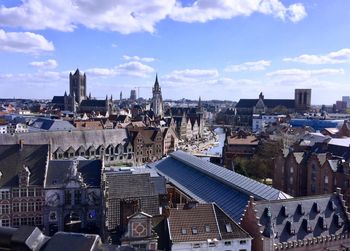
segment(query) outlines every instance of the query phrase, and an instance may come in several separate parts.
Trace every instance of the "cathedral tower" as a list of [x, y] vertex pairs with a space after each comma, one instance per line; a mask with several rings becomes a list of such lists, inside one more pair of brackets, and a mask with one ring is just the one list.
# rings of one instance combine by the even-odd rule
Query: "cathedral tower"
[[163, 117], [164, 115], [164, 111], [162, 98], [161, 89], [159, 84], [157, 74], [154, 86], [152, 91], [153, 93], [152, 101], [151, 106], [156, 117]]
[[87, 95], [86, 94], [86, 77], [85, 73], [83, 74], [81, 74], [79, 70], [78, 68], [74, 74], [70, 73], [69, 77], [70, 81], [70, 96], [75, 96], [75, 101], [79, 104], [80, 104], [82, 100], [86, 99]]

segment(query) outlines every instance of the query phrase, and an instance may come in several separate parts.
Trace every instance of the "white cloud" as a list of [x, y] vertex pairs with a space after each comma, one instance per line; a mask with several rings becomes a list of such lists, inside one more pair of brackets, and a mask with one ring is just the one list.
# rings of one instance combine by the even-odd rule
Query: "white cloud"
[[153, 68], [140, 62], [136, 61], [132, 61], [122, 64], [121, 64], [111, 68], [94, 68], [88, 69], [87, 68], [86, 73], [93, 77], [110, 77], [120, 75], [125, 75], [139, 77], [147, 77], [150, 73], [155, 72]]
[[189, 83], [193, 84], [196, 83], [198, 84], [218, 77], [219, 75], [218, 71], [215, 69], [186, 69], [184, 70], [175, 70], [168, 74], [164, 77], [165, 82], [170, 85], [185, 85]]
[[349, 48], [345, 48], [340, 50], [323, 55], [316, 55], [304, 54], [297, 57], [291, 58], [284, 58], [283, 61], [290, 62], [295, 62], [309, 64], [335, 64], [346, 63], [350, 63], [350, 50]]
[[155, 61], [155, 58], [149, 57], [145, 57], [133, 56], [123, 55], [123, 59], [129, 61], [140, 61], [149, 63]]
[[53, 59], [49, 59], [45, 61], [34, 61], [29, 64], [31, 66], [36, 67], [42, 69], [55, 69], [58, 65], [56, 61], [56, 60]]
[[40, 82], [51, 83], [52, 81], [63, 80], [67, 80], [68, 76], [67, 72], [46, 71], [41, 71], [43, 72], [29, 73], [9, 74], [0, 74], [0, 82], [29, 82], [39, 83]]
[[189, 22], [205, 22], [217, 19], [230, 19], [237, 16], [250, 16], [252, 13], [257, 12], [277, 17], [283, 20], [288, 19], [293, 22], [297, 22], [303, 19], [307, 15], [304, 6], [299, 3], [291, 5], [287, 7], [282, 4], [279, 0], [223, 0], [219, 1], [205, 0], [197, 0], [190, 6], [184, 7], [178, 2], [170, 15], [171, 18], [178, 21]]
[[236, 65], [231, 65], [227, 66], [224, 70], [228, 72], [232, 72], [251, 71], [264, 71], [267, 67], [271, 65], [271, 61], [261, 60], [260, 61], [248, 62], [242, 64]]
[[325, 68], [325, 69], [310, 70], [296, 69], [288, 69], [280, 70], [272, 72], [266, 74], [267, 77], [287, 77], [308, 78], [313, 77], [328, 76], [337, 75], [341, 75], [345, 74], [344, 69], [342, 69]]
[[154, 25], [159, 21], [164, 19], [170, 13], [171, 9], [175, 3], [175, 0], [149, 0], [145, 1], [133, 0], [124, 1], [96, 0], [25, 0], [21, 5], [14, 7], [8, 7], [0, 6], [0, 23], [2, 26], [15, 27], [21, 27], [25, 29], [53, 29], [63, 31], [73, 31], [78, 25], [82, 25], [91, 29], [117, 31], [124, 34], [143, 31], [150, 32], [154, 32]]
[[6, 32], [0, 28], [0, 51], [12, 52], [27, 53], [37, 54], [41, 52], [49, 51], [53, 51], [54, 47], [53, 43], [47, 40], [41, 35], [29, 32]]
[[182, 6], [180, 1], [172, 0], [149, 0], [145, 1], [135, 0], [122, 1], [100, 0], [30, 0], [24, 0], [20, 5], [12, 7], [0, 6], [0, 25], [7, 27], [20, 27], [24, 29], [34, 30], [41, 29], [51, 29], [63, 31], [72, 31], [81, 25], [91, 29], [115, 31], [125, 34], [136, 32], [154, 32], [156, 23], [169, 17], [176, 21], [189, 22], [205, 22], [216, 19], [230, 19], [237, 16], [248, 16], [255, 12], [261, 13], [274, 16], [284, 20], [288, 19], [292, 22], [297, 22], [301, 20], [307, 15], [304, 6], [299, 3], [286, 6], [282, 4], [280, 0], [223, 0], [219, 1], [209, 0], [197, 0], [190, 6]]

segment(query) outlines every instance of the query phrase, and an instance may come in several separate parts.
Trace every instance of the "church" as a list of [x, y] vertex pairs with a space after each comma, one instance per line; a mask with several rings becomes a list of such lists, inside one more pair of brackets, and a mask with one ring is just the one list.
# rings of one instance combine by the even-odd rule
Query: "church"
[[54, 96], [51, 103], [53, 107], [61, 111], [68, 111], [76, 113], [85, 113], [89, 114], [98, 113], [106, 115], [113, 113], [113, 102], [112, 95], [109, 99], [107, 95], [106, 98], [102, 100], [93, 99], [90, 93], [87, 97], [87, 78], [85, 73], [81, 73], [78, 68], [73, 75], [71, 72], [69, 75], [69, 95], [65, 92], [63, 96]]

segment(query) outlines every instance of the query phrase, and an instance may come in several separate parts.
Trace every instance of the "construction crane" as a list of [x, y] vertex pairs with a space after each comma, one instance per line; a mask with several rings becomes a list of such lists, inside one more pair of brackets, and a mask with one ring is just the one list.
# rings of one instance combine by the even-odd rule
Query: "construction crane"
[[137, 86], [133, 88], [136, 89], [137, 89], [137, 98], [141, 97], [140, 96], [140, 89], [151, 89], [154, 87], [150, 86]]

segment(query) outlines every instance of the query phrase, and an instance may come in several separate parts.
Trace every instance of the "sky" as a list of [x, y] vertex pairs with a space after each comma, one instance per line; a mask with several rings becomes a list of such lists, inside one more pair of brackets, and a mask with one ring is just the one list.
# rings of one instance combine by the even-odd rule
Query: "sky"
[[345, 96], [350, 96], [350, 0], [153, 0], [21, 0], [0, 0], [0, 97], [33, 98], [51, 98], [55, 95], [62, 95], [69, 90], [69, 72], [73, 72], [78, 68], [87, 75], [87, 89], [95, 98], [103, 98], [108, 94], [117, 99], [122, 90], [124, 98], [130, 96], [130, 90], [137, 88], [139, 96], [149, 98], [156, 73], [162, 88], [163, 99], [179, 99], [183, 98], [208, 100], [216, 99], [237, 101], [241, 98], [257, 98], [261, 91], [266, 98], [279, 98], [294, 99], [294, 88], [312, 88], [312, 104], [331, 104]]

